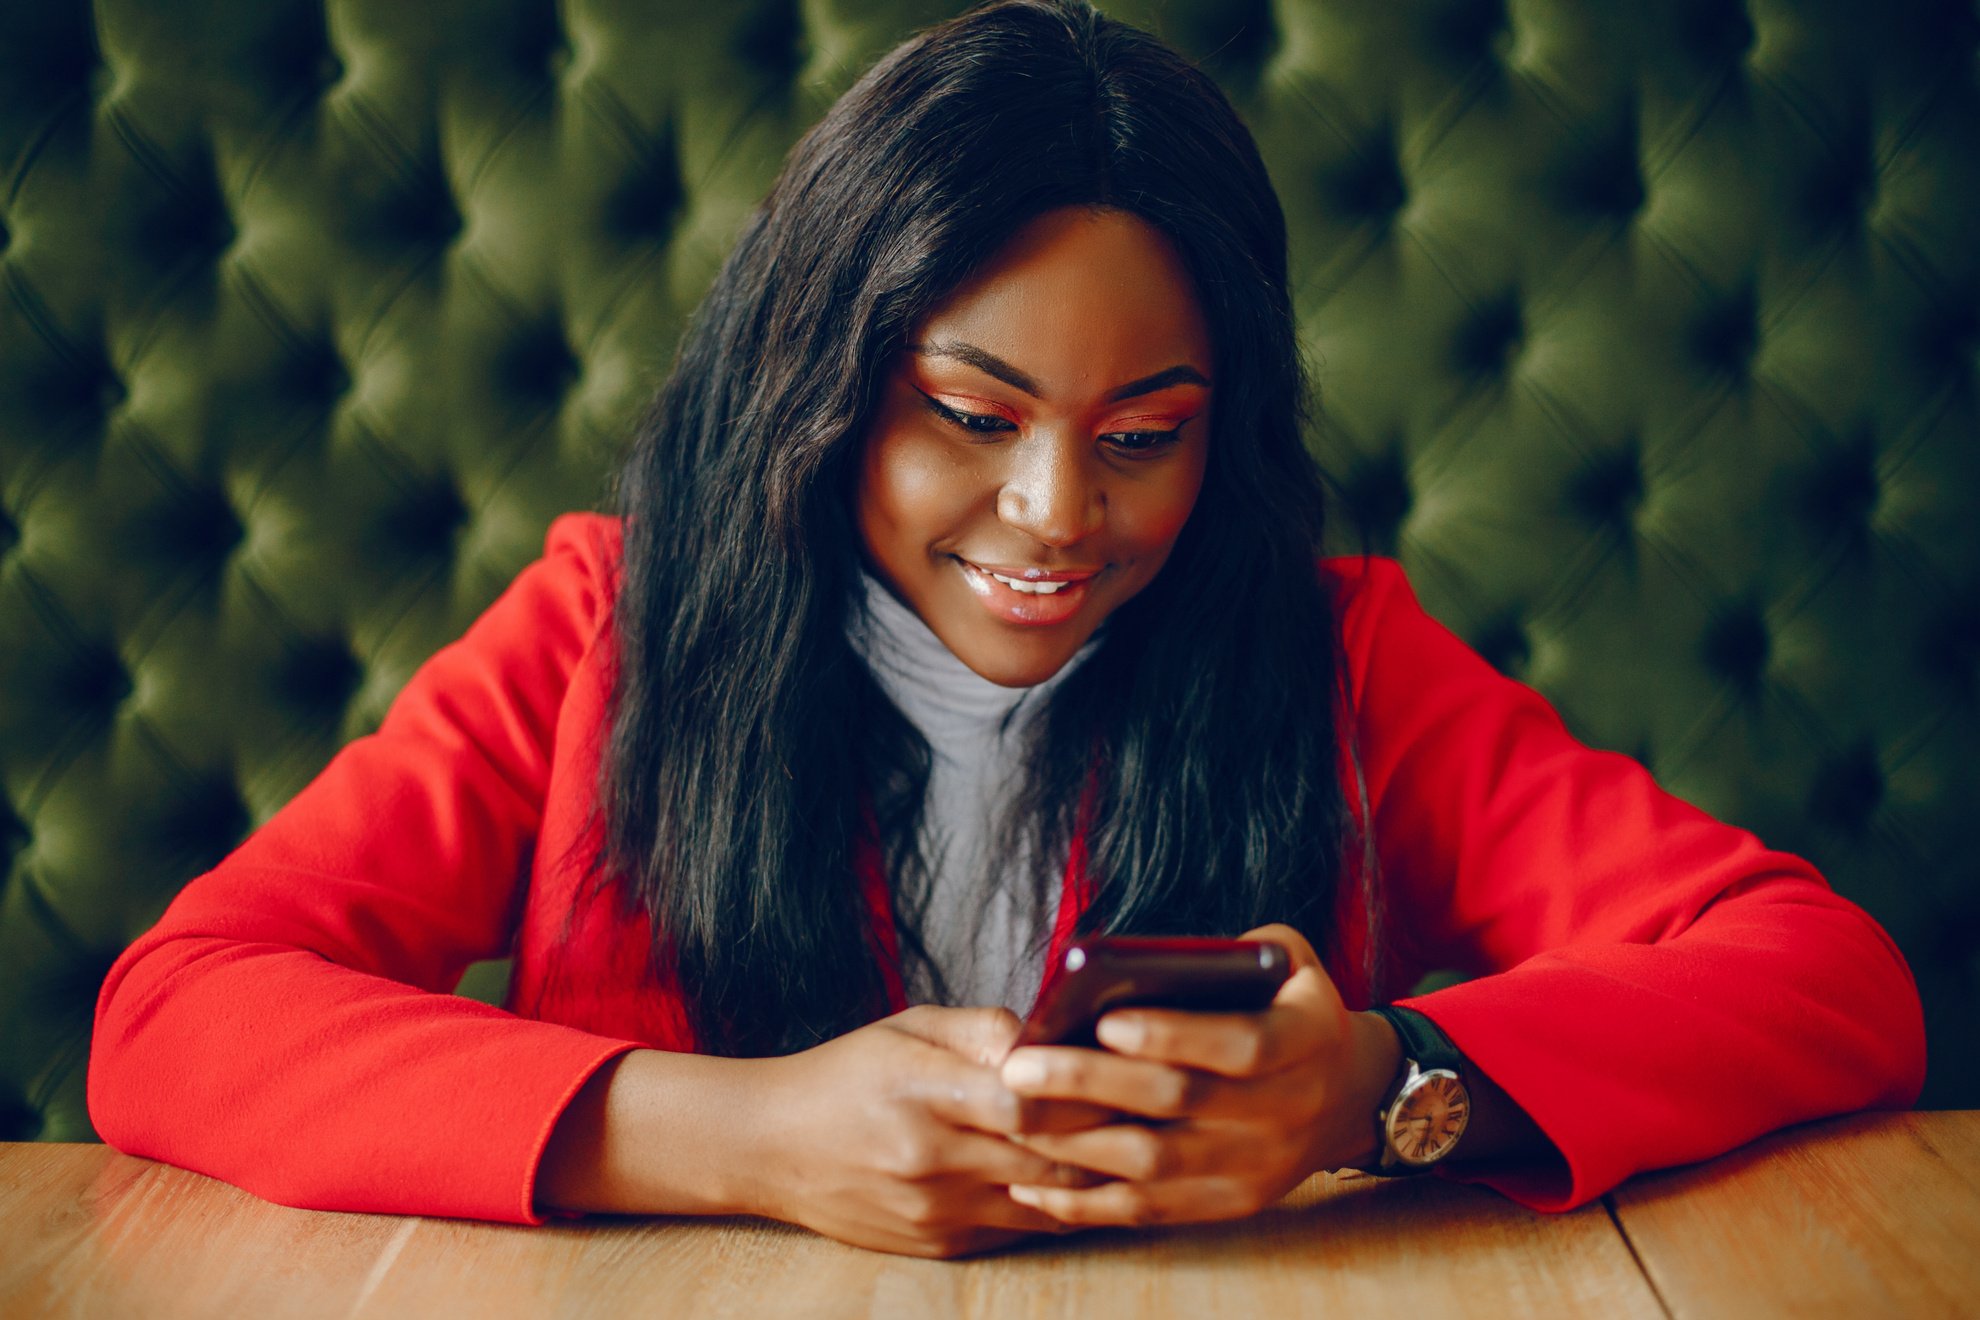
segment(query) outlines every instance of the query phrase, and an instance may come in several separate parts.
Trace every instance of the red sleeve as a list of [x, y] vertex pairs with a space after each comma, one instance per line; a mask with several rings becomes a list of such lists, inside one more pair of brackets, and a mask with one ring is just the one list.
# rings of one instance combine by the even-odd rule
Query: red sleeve
[[1394, 562], [1330, 561], [1342, 584], [1343, 630], [1388, 916], [1407, 963], [1464, 969], [1477, 979], [1402, 1002], [1434, 1020], [1473, 1063], [1519, 1103], [1558, 1148], [1566, 1164], [1480, 1179], [1535, 1209], [1563, 1210], [1596, 1197], [1636, 1172], [1706, 1158], [1787, 1124], [1866, 1107], [1904, 1107], [1915, 1101], [1925, 1073], [1922, 1011], [1909, 970], [1889, 935], [1799, 858], [1778, 852], [1662, 791], [1637, 761], [1578, 744], [1540, 694], [1501, 675], [1422, 610]]
[[449, 994], [469, 962], [506, 953], [544, 802], [558, 712], [572, 672], [603, 627], [611, 569], [606, 520], [578, 515], [553, 524], [545, 553], [458, 642], [436, 654], [406, 686], [377, 733], [346, 746], [318, 778], [217, 868], [187, 885], [158, 923], [115, 962], [99, 995], [89, 1077], [90, 1114], [101, 1136], [120, 1149], [210, 1174], [274, 1201], [298, 1206], [534, 1222], [534, 1172], [553, 1124], [584, 1081], [630, 1044], [530, 1020]]

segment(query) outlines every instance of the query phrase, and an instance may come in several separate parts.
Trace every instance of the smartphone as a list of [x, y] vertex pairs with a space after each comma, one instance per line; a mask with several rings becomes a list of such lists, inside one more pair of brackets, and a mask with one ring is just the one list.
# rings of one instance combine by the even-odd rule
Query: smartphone
[[1041, 999], [1026, 1020], [1013, 1047], [1041, 1044], [1099, 1047], [1093, 1029], [1105, 1012], [1133, 1005], [1217, 1012], [1255, 1012], [1267, 1007], [1291, 971], [1289, 953], [1277, 942], [1227, 939], [1100, 937], [1079, 941], [1067, 948]]

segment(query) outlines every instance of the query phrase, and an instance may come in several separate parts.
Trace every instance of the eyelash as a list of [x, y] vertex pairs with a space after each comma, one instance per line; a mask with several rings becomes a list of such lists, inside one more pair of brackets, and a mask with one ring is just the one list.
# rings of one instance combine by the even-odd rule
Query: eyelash
[[[997, 434], [1016, 429], [1014, 423], [998, 415], [968, 412], [949, 407], [924, 394], [924, 400], [936, 415], [968, 434], [978, 436]], [[1106, 433], [1100, 438], [1112, 441], [1131, 437], [1145, 442], [1137, 445], [1115, 445], [1121, 452], [1139, 457], [1153, 453], [1177, 442], [1185, 421], [1166, 431], [1130, 431]]]

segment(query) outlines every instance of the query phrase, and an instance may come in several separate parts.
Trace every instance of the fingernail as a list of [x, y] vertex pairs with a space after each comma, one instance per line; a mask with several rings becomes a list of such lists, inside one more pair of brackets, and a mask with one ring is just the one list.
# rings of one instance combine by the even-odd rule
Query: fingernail
[[1096, 1028], [1096, 1036], [1103, 1045], [1118, 1051], [1130, 1053], [1140, 1048], [1144, 1042], [1146, 1033], [1142, 1025], [1134, 1019], [1109, 1016], [1101, 1019]]
[[1041, 1190], [1033, 1186], [1014, 1185], [1008, 1189], [1011, 1199], [1018, 1203], [1034, 1209], [1040, 1208], [1042, 1200]]
[[1002, 1070], [1002, 1080], [1007, 1087], [1016, 1090], [1028, 1089], [1042, 1085], [1046, 1078], [1045, 1063], [1034, 1055], [1019, 1052], [1006, 1061]]

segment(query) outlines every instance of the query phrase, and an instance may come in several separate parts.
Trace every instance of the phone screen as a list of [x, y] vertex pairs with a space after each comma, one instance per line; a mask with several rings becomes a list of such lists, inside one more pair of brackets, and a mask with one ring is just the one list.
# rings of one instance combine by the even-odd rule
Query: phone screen
[[1283, 946], [1273, 942], [1226, 939], [1105, 937], [1078, 941], [1067, 949], [1014, 1045], [1056, 1044], [1098, 1047], [1093, 1028], [1109, 1010], [1132, 1006], [1163, 1007], [1215, 1012], [1255, 1012], [1267, 1007], [1290, 973], [1290, 957]]

